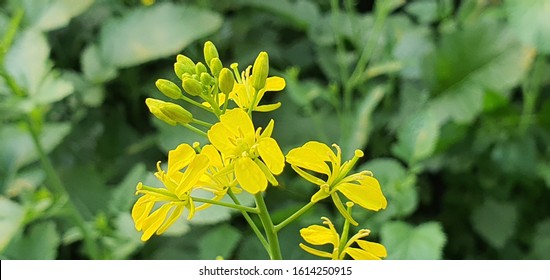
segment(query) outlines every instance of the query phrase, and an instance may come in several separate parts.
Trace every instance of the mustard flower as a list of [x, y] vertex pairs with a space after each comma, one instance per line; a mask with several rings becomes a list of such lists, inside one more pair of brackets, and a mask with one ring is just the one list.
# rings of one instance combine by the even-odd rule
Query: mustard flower
[[[132, 210], [132, 217], [135, 223], [136, 230], [143, 231], [141, 239], [146, 242], [154, 233], [160, 235], [177, 220], [186, 207], [189, 211], [188, 219], [192, 218], [195, 212], [195, 206], [190, 194], [192, 190], [196, 187], [209, 165], [209, 158], [204, 155], [197, 155], [192, 147], [186, 144], [181, 144], [176, 149], [169, 152], [168, 157], [168, 167], [166, 172], [160, 168], [160, 160], [157, 164], [158, 171], [154, 174], [163, 184], [165, 188], [154, 188], [138, 183], [136, 194], [144, 194], [135, 203]], [[162, 205], [152, 212], [151, 212], [157, 203]]]
[[[336, 155], [327, 145], [314, 141], [310, 141], [302, 146], [291, 150], [286, 156], [286, 160], [297, 173], [305, 179], [319, 186], [320, 190], [312, 196], [311, 201], [315, 202], [330, 196], [340, 213], [354, 225], [358, 224], [345, 209], [337, 192], [339, 192], [351, 201], [364, 208], [375, 211], [383, 209], [387, 206], [387, 202], [381, 190], [380, 184], [370, 171], [364, 171], [350, 175], [348, 174], [359, 158], [363, 156], [363, 151], [356, 150], [353, 158], [349, 161], [342, 163], [340, 146], [333, 144], [333, 146], [337, 151]], [[306, 170], [316, 173], [316, 176], [306, 171]], [[329, 168], [328, 161], [331, 164]]]
[[[313, 245], [318, 245], [333, 244], [333, 252], [327, 252], [312, 248], [302, 243], [298, 245], [307, 252], [313, 255], [334, 260], [340, 260], [344, 259], [346, 254], [357, 260], [379, 260], [387, 255], [386, 249], [382, 244], [361, 240], [360, 239], [370, 235], [370, 230], [362, 229], [348, 240], [345, 245], [341, 248], [340, 237], [331, 221], [327, 217], [322, 217], [323, 222], [327, 227], [316, 225], [312, 225], [306, 228], [300, 229], [300, 234], [305, 241]], [[359, 248], [351, 247], [354, 243], [358, 244]]]
[[230, 159], [234, 168], [236, 179], [242, 188], [251, 194], [255, 194], [266, 190], [268, 181], [276, 186], [278, 183], [273, 175], [277, 175], [281, 173], [284, 167], [284, 156], [278, 144], [271, 136], [275, 121], [271, 120], [266, 129], [262, 132], [260, 127], [255, 131], [252, 121], [247, 113], [239, 107], [228, 111], [220, 117], [220, 121], [211, 127], [207, 134], [210, 141], [215, 148], [220, 151], [223, 156]]
[[[235, 102], [237, 106], [245, 110], [250, 111], [268, 112], [275, 110], [281, 106], [280, 101], [274, 104], [260, 105], [259, 104], [265, 93], [269, 91], [280, 91], [284, 89], [286, 85], [285, 81], [283, 78], [275, 76], [271, 77], [267, 77], [269, 68], [268, 55], [266, 52], [261, 52], [258, 56], [254, 64], [254, 67], [249, 67], [241, 73], [241, 77], [238, 77], [237, 82], [233, 87], [233, 89], [229, 95], [229, 98]], [[231, 67], [237, 72], [235, 63]]]

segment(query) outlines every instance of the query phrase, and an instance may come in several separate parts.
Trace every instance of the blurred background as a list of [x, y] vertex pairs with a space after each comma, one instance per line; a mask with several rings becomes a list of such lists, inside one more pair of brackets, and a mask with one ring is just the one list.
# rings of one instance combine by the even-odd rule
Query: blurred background
[[[368, 240], [381, 242], [388, 249], [388, 259], [550, 259], [550, 0], [481, 0], [459, 1], [444, 0], [388, 1], [330, 0], [238, 0], [234, 1], [102, 0], [3, 0], [0, 5], [0, 259], [216, 259], [264, 259], [269, 258], [241, 215], [216, 206], [190, 223], [182, 219], [165, 234], [143, 244], [130, 216], [137, 181], [155, 185], [153, 174], [157, 160], [166, 161], [167, 151], [181, 143], [206, 142], [182, 127], [171, 127], [153, 118], [143, 101], [148, 97], [168, 100], [153, 86], [158, 77], [178, 81], [172, 69], [176, 54], [182, 53], [196, 61], [203, 61], [202, 48], [207, 39], [215, 43], [225, 66], [237, 61], [242, 71], [263, 50], [270, 54], [270, 74], [285, 77], [287, 84], [285, 91], [267, 94], [265, 100], [283, 103], [276, 112], [255, 114], [255, 126], [264, 126], [271, 117], [276, 121], [274, 135], [284, 152], [311, 140], [340, 144], [346, 161], [357, 148], [365, 152], [356, 170], [373, 170], [388, 200], [388, 208], [377, 213], [358, 211], [353, 212], [361, 227], [373, 230]], [[269, 188], [265, 199], [276, 223], [303, 206], [318, 188], [300, 178], [287, 166], [281, 177], [282, 186]], [[304, 217], [280, 232], [284, 259], [313, 259], [299, 248], [299, 228], [321, 223], [320, 216], [330, 217], [338, 228], [344, 222], [328, 200], [311, 209]]]

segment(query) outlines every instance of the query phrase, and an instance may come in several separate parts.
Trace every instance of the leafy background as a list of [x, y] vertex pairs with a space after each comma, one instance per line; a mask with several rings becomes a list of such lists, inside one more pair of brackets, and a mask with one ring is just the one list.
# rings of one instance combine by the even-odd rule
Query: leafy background
[[[219, 256], [228, 259], [264, 259], [268, 257], [240, 215], [215, 206], [192, 222], [180, 221], [166, 234], [142, 244], [129, 214], [138, 180], [157, 185], [152, 173], [157, 160], [166, 160], [166, 152], [182, 142], [203, 141], [182, 128], [172, 128], [151, 117], [143, 101], [147, 97], [161, 97], [153, 84], [158, 77], [176, 80], [171, 68], [177, 53], [184, 53], [196, 61], [202, 60], [202, 44], [209, 39], [217, 45], [222, 61], [249, 65], [262, 49], [270, 53], [271, 73], [287, 78], [286, 90], [266, 97], [284, 103], [280, 109], [267, 115], [256, 115], [260, 127], [273, 117], [277, 123], [274, 134], [284, 152], [309, 140], [339, 143], [348, 159], [355, 148], [365, 151], [360, 168], [374, 171], [389, 201], [388, 208], [376, 214], [355, 212], [361, 227], [372, 229], [371, 238], [386, 245], [389, 259], [550, 259], [550, 36], [550, 0], [494, 0], [338, 1], [334, 0], [140, 1], [0, 0], [0, 6], [0, 118], [0, 258], [9, 259], [213, 259]], [[315, 188], [286, 169], [281, 178], [283, 186], [269, 189], [266, 199], [276, 223], [306, 203]], [[320, 223], [320, 216], [330, 217], [338, 225], [343, 222], [329, 203], [323, 203], [281, 232], [283, 256], [288, 259], [314, 258], [299, 249], [299, 228]], [[53, 170], [61, 180], [55, 183], [48, 172]], [[12, 26], [19, 16], [19, 26]]]

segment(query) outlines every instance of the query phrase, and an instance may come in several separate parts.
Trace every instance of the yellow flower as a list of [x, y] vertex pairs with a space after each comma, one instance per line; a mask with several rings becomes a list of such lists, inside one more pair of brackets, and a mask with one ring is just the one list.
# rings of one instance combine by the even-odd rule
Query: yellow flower
[[[274, 104], [260, 105], [259, 104], [265, 93], [269, 91], [280, 91], [284, 89], [286, 85], [285, 80], [279, 76], [267, 77], [269, 68], [268, 61], [268, 56], [266, 52], [261, 52], [258, 56], [254, 64], [251, 76], [251, 66], [241, 73], [241, 77], [238, 77], [237, 82], [233, 87], [233, 89], [229, 95], [229, 98], [235, 102], [239, 108], [249, 111], [267, 112], [275, 110], [281, 106], [280, 101]], [[232, 65], [232, 67], [236, 72], [238, 72], [236, 64]]]
[[[300, 230], [300, 234], [305, 241], [314, 245], [319, 245], [332, 244], [334, 248], [332, 252], [327, 252], [312, 248], [300, 242], [299, 246], [308, 253], [321, 257], [328, 258], [335, 260], [343, 260], [347, 254], [356, 260], [378, 260], [388, 255], [384, 246], [378, 243], [362, 240], [358, 240], [369, 235], [371, 230], [363, 229], [349, 239], [344, 246], [340, 249], [340, 237], [331, 221], [325, 217], [321, 218], [325, 221], [322, 223], [328, 226], [328, 227], [313, 225]], [[349, 247], [355, 243], [360, 247], [358, 248]]]
[[274, 124], [273, 119], [262, 133], [260, 128], [255, 131], [252, 121], [247, 113], [241, 109], [237, 108], [228, 111], [220, 117], [220, 121], [211, 127], [208, 133], [208, 138], [214, 147], [220, 151], [223, 155], [231, 160], [236, 178], [241, 187], [251, 194], [255, 194], [266, 189], [268, 179], [275, 187], [278, 183], [272, 174], [277, 175], [281, 173], [284, 167], [284, 157], [277, 143], [271, 136]]
[[[182, 213], [185, 208], [189, 209], [188, 219], [192, 218], [195, 212], [195, 206], [190, 195], [191, 191], [196, 187], [209, 165], [209, 158], [204, 155], [197, 155], [192, 147], [186, 144], [181, 144], [176, 149], [169, 152], [168, 159], [168, 167], [166, 172], [160, 168], [160, 160], [157, 164], [158, 171], [154, 175], [164, 184], [164, 188], [154, 188], [138, 183], [136, 194], [143, 194], [134, 205], [132, 211], [132, 217], [135, 223], [136, 230], [143, 231], [141, 239], [146, 242], [155, 232], [158, 236], [172, 225]], [[151, 212], [157, 203], [162, 204], [158, 209]]]
[[[311, 201], [315, 202], [331, 196], [339, 212], [354, 225], [358, 224], [344, 208], [337, 191], [341, 193], [350, 200], [364, 208], [375, 211], [383, 209], [387, 206], [387, 202], [382, 192], [378, 181], [372, 175], [371, 171], [364, 171], [350, 175], [348, 174], [359, 158], [363, 156], [363, 152], [357, 149], [354, 156], [351, 160], [341, 164], [341, 151], [339, 145], [333, 144], [337, 151], [336, 155], [327, 145], [314, 141], [310, 141], [302, 146], [291, 150], [286, 157], [287, 161], [298, 174], [307, 180], [319, 186], [320, 190], [312, 196]], [[316, 176], [304, 170], [306, 170], [314, 172], [322, 176]], [[331, 163], [330, 168], [327, 162]]]

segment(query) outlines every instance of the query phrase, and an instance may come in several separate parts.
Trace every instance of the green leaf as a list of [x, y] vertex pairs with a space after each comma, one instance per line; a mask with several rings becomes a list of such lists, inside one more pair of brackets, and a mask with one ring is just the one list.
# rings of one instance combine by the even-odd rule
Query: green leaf
[[118, 73], [116, 68], [113, 67], [109, 62], [105, 60], [101, 55], [100, 49], [95, 45], [90, 45], [83, 51], [81, 56], [80, 61], [84, 75], [88, 80], [94, 83], [103, 83], [108, 81], [116, 77]]
[[38, 224], [32, 226], [29, 232], [20, 239], [16, 240], [13, 244], [12, 243], [6, 252], [6, 255], [13, 259], [32, 260], [52, 260], [57, 258], [57, 249], [60, 243], [60, 237], [56, 229], [55, 223], [51, 222], [45, 222]]
[[9, 50], [5, 58], [5, 66], [8, 73], [14, 78], [18, 85], [27, 90], [29, 95], [33, 95], [37, 93], [41, 83], [44, 77], [50, 69], [48, 63], [48, 59], [50, 52], [50, 48], [46, 39], [43, 34], [31, 29], [24, 31], [18, 36], [13, 45]]
[[499, 249], [504, 248], [509, 239], [515, 234], [518, 215], [515, 204], [506, 202], [499, 202], [488, 198], [483, 204], [476, 207], [472, 213], [471, 220], [474, 230], [488, 243], [495, 248]]
[[518, 37], [525, 43], [538, 49], [539, 52], [543, 54], [550, 54], [550, 17], [548, 16], [550, 13], [550, 2], [545, 0], [507, 0], [505, 3], [506, 10], [511, 28]]
[[393, 55], [402, 62], [403, 66], [401, 73], [405, 78], [416, 79], [421, 78], [422, 74], [422, 67], [424, 59], [429, 53], [433, 52], [434, 48], [433, 40], [429, 29], [424, 26], [412, 29], [407, 25], [402, 35], [397, 38], [397, 42], [393, 50]]
[[112, 19], [102, 26], [100, 49], [105, 61], [109, 61], [113, 65], [119, 67], [129, 67], [160, 58], [175, 54], [197, 39], [210, 35], [221, 27], [222, 19], [219, 15], [213, 12], [192, 7], [168, 3], [164, 3], [148, 7], [141, 7], [134, 10], [120, 18]]
[[538, 176], [542, 178], [546, 184], [547, 188], [549, 188], [550, 190], [550, 163], [548, 162], [542, 162], [544, 163], [539, 163], [537, 166], [537, 172]]
[[550, 259], [550, 219], [547, 218], [537, 224], [532, 242], [531, 250], [531, 254], [530, 258], [546, 260]]
[[418, 19], [420, 23], [430, 23], [438, 19], [438, 4], [436, 0], [423, 0], [417, 1], [412, 2], [405, 7], [406, 11], [411, 14]]
[[320, 12], [318, 7], [315, 2], [304, 0], [290, 1], [286, 0], [274, 1], [252, 0], [241, 0], [239, 3], [252, 6], [263, 9], [276, 14], [282, 18], [286, 19], [300, 29], [306, 30], [314, 23], [318, 20]]
[[24, 218], [25, 214], [25, 209], [20, 205], [10, 200], [3, 196], [0, 196], [0, 232], [3, 232], [0, 235], [0, 253], [2, 253], [15, 235], [23, 225]]
[[140, 238], [142, 233], [135, 230], [134, 223], [129, 212], [126, 213], [121, 213], [114, 219], [115, 231], [114, 237], [107, 237], [103, 238], [104, 244], [108, 247], [111, 254], [111, 258], [119, 260], [122, 259], [128, 259], [137, 249], [142, 247], [143, 243]]
[[136, 199], [135, 192], [137, 183], [143, 179], [141, 178], [145, 178], [147, 172], [144, 163], [139, 163], [134, 166], [126, 175], [123, 181], [115, 188], [111, 192], [109, 204], [109, 210], [113, 213], [124, 213], [128, 212], [131, 208]]
[[446, 242], [446, 236], [442, 229], [441, 225], [437, 222], [428, 222], [415, 227], [404, 222], [396, 221], [384, 224], [381, 231], [381, 243], [386, 247], [388, 254], [387, 259], [391, 259], [410, 260], [415, 259], [420, 260], [441, 259], [443, 248]]
[[420, 112], [415, 115], [411, 116], [410, 120], [403, 125], [398, 131], [398, 143], [393, 146], [392, 150], [394, 154], [411, 164], [412, 164], [430, 157], [434, 151], [439, 137], [440, 121], [436, 116], [428, 112]]
[[70, 19], [80, 14], [90, 7], [93, 4], [94, 0], [81, 0], [77, 1], [69, 0], [43, 0], [39, 1], [29, 0], [24, 0], [23, 3], [26, 12], [25, 15], [27, 20], [34, 29], [42, 31], [49, 31], [66, 26], [70, 21]]
[[418, 193], [415, 186], [415, 176], [408, 173], [400, 162], [391, 158], [378, 158], [368, 162], [361, 166], [358, 170], [368, 170], [373, 172], [374, 176], [380, 183], [382, 190], [388, 201], [388, 205], [386, 209], [376, 214], [378, 215], [382, 215], [387, 218], [392, 217], [406, 217], [416, 210], [418, 203]]
[[37, 93], [31, 95], [31, 98], [34, 103], [41, 105], [45, 105], [53, 103], [61, 100], [71, 94], [74, 90], [73, 84], [69, 81], [65, 79], [61, 76], [55, 71], [51, 71], [45, 76], [40, 85]]
[[432, 92], [438, 96], [429, 103], [426, 109], [442, 121], [452, 120], [457, 122], [468, 123], [475, 119], [483, 107], [483, 97], [486, 90], [507, 94], [510, 89], [516, 86], [529, 68], [532, 62], [534, 54], [533, 49], [524, 47], [513, 39], [507, 30], [500, 25], [488, 22], [476, 24], [450, 34], [444, 34], [439, 45], [434, 53], [428, 57], [424, 73], [427, 81], [431, 86]]
[[211, 260], [215, 259], [219, 256], [225, 259], [227, 259], [231, 257], [233, 251], [235, 250], [242, 235], [237, 229], [227, 224], [223, 224], [225, 225], [218, 226], [209, 231], [201, 237], [198, 242], [199, 254], [200, 259], [207, 260]]

